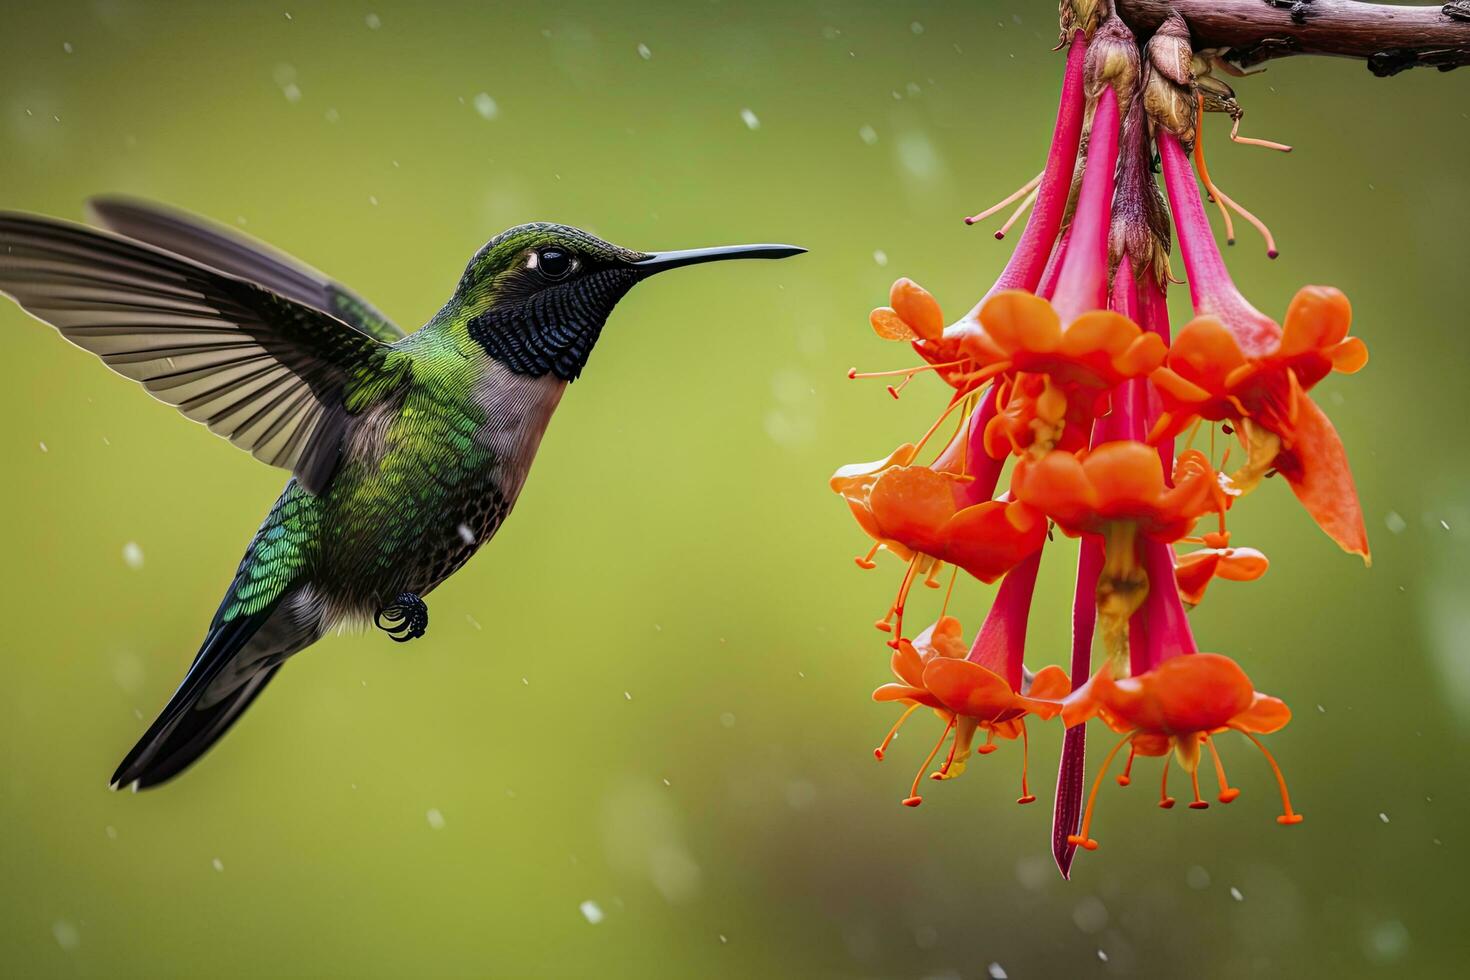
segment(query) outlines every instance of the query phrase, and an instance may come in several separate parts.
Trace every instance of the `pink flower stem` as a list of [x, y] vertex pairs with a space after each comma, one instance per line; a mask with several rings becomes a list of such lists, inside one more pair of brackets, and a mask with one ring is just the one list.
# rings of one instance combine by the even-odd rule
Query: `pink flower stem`
[[1051, 146], [1033, 210], [1025, 229], [1000, 277], [986, 296], [1005, 289], [1023, 289], [1035, 292], [1063, 220], [1080, 142], [1085, 108], [1083, 73], [1087, 41], [1080, 30], [1074, 35], [1068, 53], [1059, 106]]
[[[1167, 346], [1171, 341], [1171, 331], [1166, 296], [1163, 288], [1152, 275], [1146, 275], [1139, 288], [1140, 326], [1158, 335]], [[1162, 413], [1162, 404], [1156, 391], [1150, 385], [1145, 413], [1146, 430], [1150, 431]], [[1171, 478], [1174, 464], [1175, 441], [1172, 437], [1159, 443], [1159, 451], [1166, 478]]]
[[1234, 284], [1215, 241], [1191, 165], [1182, 146], [1172, 133], [1160, 128], [1157, 140], [1166, 189], [1173, 213], [1195, 314], [1215, 316], [1228, 327], [1247, 356], [1261, 356], [1274, 350], [1280, 338], [1280, 330], [1277, 324], [1250, 304]]
[[1023, 678], [1024, 649], [1027, 625], [1043, 548], [1039, 549], [1006, 574], [967, 659], [1005, 678], [1013, 691], [1020, 691]]
[[1107, 299], [1108, 243], [1116, 178], [1120, 133], [1120, 121], [1116, 94], [1112, 86], [1106, 86], [1099, 96], [1091, 130], [1079, 197], [1070, 230], [1069, 241], [1052, 302], [1063, 322], [1069, 322], [1085, 312], [1102, 308]]
[[[1053, 854], [1061, 875], [1067, 879], [1076, 848], [1066, 838], [1077, 833], [1080, 825], [1085, 779], [1086, 725], [1078, 725], [1065, 731], [1056, 791], [1052, 835]], [[1102, 543], [1085, 536], [1081, 541], [1072, 616], [1071, 682], [1074, 690], [1087, 681], [1091, 672], [1091, 650], [1097, 615], [1096, 589], [1104, 561]]]
[[984, 434], [986, 427], [997, 412], [997, 388], [992, 384], [986, 390], [967, 421], [965, 430], [949, 444], [931, 466], [937, 471], [963, 474], [973, 479], [955, 485], [956, 507], [962, 508], [992, 499], [1006, 460], [994, 460], [984, 448]]

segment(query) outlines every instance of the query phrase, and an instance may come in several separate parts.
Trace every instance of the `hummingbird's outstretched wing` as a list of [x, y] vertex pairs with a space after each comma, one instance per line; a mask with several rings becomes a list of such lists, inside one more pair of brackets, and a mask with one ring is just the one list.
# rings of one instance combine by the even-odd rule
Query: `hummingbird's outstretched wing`
[[304, 263], [242, 233], [170, 207], [137, 199], [118, 196], [102, 196], [88, 200], [88, 211], [93, 220], [109, 230], [193, 260], [214, 269], [259, 284], [276, 293], [333, 316], [373, 338], [391, 345], [406, 334], [362, 297]]
[[91, 228], [29, 215], [0, 212], [0, 290], [75, 344], [98, 355], [113, 371], [139, 382], [155, 396], [268, 463], [294, 471], [304, 488], [320, 493], [335, 472], [343, 439], [355, 414], [396, 389], [411, 377], [411, 357], [349, 327], [338, 319], [265, 288], [158, 249]]

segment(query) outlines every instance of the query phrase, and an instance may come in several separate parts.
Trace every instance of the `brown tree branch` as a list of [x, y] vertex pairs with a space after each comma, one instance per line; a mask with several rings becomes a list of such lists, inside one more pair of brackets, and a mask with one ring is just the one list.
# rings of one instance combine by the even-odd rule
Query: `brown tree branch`
[[1470, 63], [1470, 0], [1458, 0], [1434, 6], [1397, 6], [1341, 0], [1114, 0], [1117, 12], [1137, 34], [1145, 35], [1155, 30], [1172, 8], [1189, 22], [1194, 48], [1229, 48], [1228, 60], [1244, 68], [1275, 58], [1299, 54], [1327, 55], [1363, 59], [1374, 74], [1384, 78], [1413, 67], [1435, 67], [1444, 72]]

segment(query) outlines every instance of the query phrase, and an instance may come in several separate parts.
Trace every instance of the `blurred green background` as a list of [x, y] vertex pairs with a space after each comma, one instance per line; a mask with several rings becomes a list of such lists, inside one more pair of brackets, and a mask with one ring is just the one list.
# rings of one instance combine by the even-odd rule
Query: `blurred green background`
[[[911, 811], [898, 804], [933, 730], [921, 721], [880, 766], [869, 753], [894, 716], [867, 696], [887, 676], [886, 651], [870, 624], [891, 598], [899, 563], [861, 574], [850, 559], [866, 545], [824, 482], [835, 465], [880, 456], [927, 425], [944, 394], [922, 380], [898, 404], [844, 371], [906, 365], [864, 322], [896, 274], [917, 277], [957, 316], [1002, 267], [1008, 247], [958, 221], [1034, 174], [1046, 152], [1061, 67], [1052, 3], [192, 4], [99, 0], [89, 3], [7, 3], [0, 41], [0, 206], [76, 218], [86, 195], [113, 190], [155, 197], [242, 227], [357, 287], [403, 325], [419, 325], [445, 300], [468, 256], [494, 232], [527, 219], [565, 220], [645, 250], [770, 239], [807, 245], [812, 254], [785, 263], [708, 266], [657, 279], [625, 300], [555, 420], [517, 513], [485, 553], [434, 594], [430, 637], [403, 648], [375, 633], [328, 639], [300, 658], [205, 763], [161, 791], [111, 795], [105, 779], [178, 681], [248, 537], [285, 480], [0, 303], [10, 381], [0, 388], [5, 619], [0, 681], [0, 967], [7, 975], [1000, 976], [1454, 975], [1463, 947], [1470, 616], [1464, 235], [1467, 75], [1417, 72], [1381, 81], [1353, 62], [1289, 60], [1239, 84], [1248, 133], [1295, 143], [1291, 156], [1231, 146], [1214, 116], [1207, 140], [1221, 185], [1274, 225], [1283, 253], [1273, 264], [1247, 227], [1230, 259], [1245, 292], [1277, 316], [1300, 283], [1327, 282], [1346, 289], [1374, 359], [1365, 373], [1318, 389], [1352, 456], [1375, 549], [1371, 571], [1336, 550], [1275, 482], [1232, 515], [1237, 543], [1265, 547], [1274, 565], [1260, 584], [1218, 584], [1193, 618], [1203, 646], [1238, 656], [1260, 686], [1293, 704], [1297, 720], [1272, 742], [1308, 822], [1280, 829], [1268, 771], [1244, 742], [1225, 748], [1242, 800], [1201, 813], [1153, 806], [1154, 764], [1131, 789], [1105, 788], [1097, 830], [1104, 845], [1060, 881], [1047, 849], [1058, 728], [1033, 739], [1039, 805], [1015, 807], [1017, 753], [1009, 745]], [[1029, 637], [1032, 666], [1066, 658], [1072, 542], [1050, 549]], [[973, 631], [991, 591], [970, 582], [954, 607]]]

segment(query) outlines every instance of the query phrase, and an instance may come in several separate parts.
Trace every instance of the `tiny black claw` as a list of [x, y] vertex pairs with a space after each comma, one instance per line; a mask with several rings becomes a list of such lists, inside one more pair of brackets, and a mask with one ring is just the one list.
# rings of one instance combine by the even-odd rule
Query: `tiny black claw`
[[389, 634], [395, 642], [405, 642], [425, 635], [428, 623], [428, 608], [423, 599], [412, 593], [405, 592], [398, 595], [393, 603], [383, 608], [375, 614], [375, 625]]

